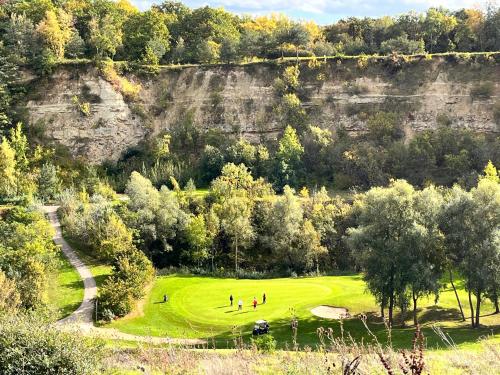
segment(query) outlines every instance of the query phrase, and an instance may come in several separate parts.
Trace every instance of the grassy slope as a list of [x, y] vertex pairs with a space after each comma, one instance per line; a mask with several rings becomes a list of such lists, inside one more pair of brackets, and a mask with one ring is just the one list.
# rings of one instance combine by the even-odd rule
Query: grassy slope
[[75, 251], [84, 263], [90, 270], [96, 281], [97, 287], [99, 288], [107, 277], [112, 273], [111, 266], [106, 264], [92, 256], [89, 249], [83, 244], [69, 238], [65, 235], [65, 239]]
[[54, 319], [56, 320], [61, 319], [69, 315], [78, 308], [82, 301], [84, 293], [83, 282], [78, 273], [61, 251], [58, 255], [59, 259], [57, 270], [50, 280], [50, 284], [48, 296], [49, 306], [54, 312]]
[[[365, 292], [365, 286], [359, 275], [312, 278], [260, 280], [242, 280], [187, 276], [170, 276], [158, 278], [151, 292], [146, 298], [143, 305], [143, 314], [135, 313], [130, 317], [113, 322], [110, 326], [125, 332], [141, 335], [202, 338], [214, 337], [219, 341], [219, 347], [227, 345], [233, 336], [233, 326], [239, 326], [247, 337], [256, 319], [266, 319], [270, 322], [274, 336], [282, 343], [291, 342], [291, 334], [289, 326], [292, 308], [299, 319], [299, 333], [298, 342], [302, 345], [316, 345], [318, 341], [316, 331], [320, 327], [331, 327], [336, 335], [340, 334], [339, 322], [314, 317], [309, 311], [313, 307], [322, 304], [347, 307], [352, 315], [364, 313], [371, 317], [378, 309], [372, 296]], [[458, 320], [455, 298], [452, 289], [446, 289], [440, 296], [439, 302], [436, 306], [432, 297], [419, 302], [425, 308], [419, 312], [421, 323], [425, 324], [425, 331], [429, 346], [434, 347], [442, 342], [432, 330], [431, 322], [440, 320], [440, 324], [457, 344], [469, 344], [474, 342], [479, 336], [492, 333], [500, 333], [500, 315], [489, 315], [493, 310], [492, 305], [486, 301], [482, 310], [482, 323], [489, 327], [478, 330], [472, 330]], [[343, 327], [345, 332], [358, 340], [370, 338], [360, 320], [356, 318], [344, 321]], [[405, 329], [395, 329], [392, 333], [392, 341], [396, 347], [408, 346], [411, 342], [413, 327]], [[387, 338], [383, 324], [376, 322], [380, 319], [373, 319], [370, 327], [382, 342]], [[250, 305], [254, 295], [259, 301], [264, 291], [268, 296], [268, 304], [259, 306], [254, 312]], [[236, 307], [230, 308], [228, 297], [232, 293], [236, 301], [241, 297], [244, 302], [244, 310], [239, 312]], [[461, 289], [460, 296], [464, 306], [466, 299], [465, 292]], [[162, 303], [164, 293], [169, 294], [170, 302]]]

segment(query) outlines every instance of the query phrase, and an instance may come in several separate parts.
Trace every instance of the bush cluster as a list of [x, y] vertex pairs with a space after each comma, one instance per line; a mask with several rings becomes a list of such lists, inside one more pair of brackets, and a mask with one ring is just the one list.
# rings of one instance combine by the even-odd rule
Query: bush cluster
[[12, 315], [10, 316], [0, 316], [0, 373], [4, 375], [16, 375], [20, 374], [27, 375], [54, 374], [77, 375], [92, 375], [97, 373], [101, 370], [102, 344], [98, 341], [70, 333], [66, 333], [56, 329], [50, 324], [38, 318], [28, 315]]
[[[113, 203], [97, 193], [90, 197], [87, 193], [83, 192], [77, 194], [67, 191], [62, 196], [62, 202], [60, 211], [63, 225], [67, 234], [77, 241], [87, 244], [91, 255], [112, 265], [112, 275], [107, 279], [99, 290], [98, 305], [99, 318], [107, 319], [124, 316], [132, 310], [134, 302], [143, 296], [145, 286], [152, 280], [154, 273], [151, 263], [142, 252], [135, 247], [131, 230], [127, 227], [113, 209]], [[99, 190], [108, 191], [104, 188]]]

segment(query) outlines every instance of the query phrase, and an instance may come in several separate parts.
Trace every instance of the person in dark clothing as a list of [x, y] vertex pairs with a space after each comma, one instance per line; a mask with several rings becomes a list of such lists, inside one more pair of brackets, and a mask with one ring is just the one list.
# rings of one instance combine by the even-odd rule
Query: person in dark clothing
[[167, 295], [165, 293], [163, 297], [163, 302], [166, 303], [168, 299]]
[[232, 293], [229, 298], [230, 300], [230, 306], [233, 306], [233, 298]]
[[266, 295], [264, 292], [262, 299], [262, 303], [265, 304], [267, 299]]

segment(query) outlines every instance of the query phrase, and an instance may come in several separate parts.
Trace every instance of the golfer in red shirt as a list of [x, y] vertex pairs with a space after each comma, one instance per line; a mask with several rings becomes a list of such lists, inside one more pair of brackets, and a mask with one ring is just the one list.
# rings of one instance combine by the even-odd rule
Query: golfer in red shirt
[[253, 305], [255, 311], [257, 304], [257, 300], [254, 296]]

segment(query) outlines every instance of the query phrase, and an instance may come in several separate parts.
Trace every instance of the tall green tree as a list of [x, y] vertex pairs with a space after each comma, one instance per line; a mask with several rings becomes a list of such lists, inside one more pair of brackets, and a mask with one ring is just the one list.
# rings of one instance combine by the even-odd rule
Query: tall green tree
[[41, 168], [38, 180], [38, 194], [41, 199], [45, 202], [52, 200], [56, 197], [60, 190], [60, 181], [57, 174], [57, 168], [53, 164], [49, 163], [45, 163]]
[[[479, 327], [481, 302], [491, 286], [496, 284], [497, 280], [492, 274], [497, 274], [500, 267], [498, 262], [500, 249], [499, 233], [500, 223], [500, 184], [483, 177], [477, 187], [468, 192], [455, 185], [445, 204], [441, 219], [441, 227], [445, 235], [448, 256], [465, 280], [465, 286], [468, 293], [468, 299], [470, 310], [471, 327], [475, 328]], [[472, 296], [476, 297], [476, 303], [474, 307]]]
[[164, 14], [155, 10], [150, 10], [145, 12], [133, 14], [124, 24], [124, 36], [123, 40], [124, 48], [129, 59], [134, 60], [139, 60], [143, 58], [148, 50], [156, 59], [157, 64], [170, 48], [169, 36], [169, 31], [166, 25], [166, 20]]
[[273, 205], [273, 208], [270, 214], [271, 218], [267, 223], [272, 229], [268, 231], [271, 235], [270, 239], [273, 258], [276, 265], [299, 272], [305, 270], [305, 255], [297, 245], [297, 240], [302, 229], [304, 213], [302, 206], [299, 199], [295, 194], [294, 190], [286, 185], [283, 190], [283, 195], [277, 199]]
[[276, 155], [277, 165], [277, 178], [278, 188], [285, 185], [298, 186], [299, 181], [302, 171], [302, 157], [304, 150], [296, 131], [290, 126], [286, 126], [283, 136], [279, 142], [278, 150]]
[[232, 196], [224, 201], [216, 207], [216, 211], [219, 218], [221, 227], [230, 240], [231, 246], [234, 252], [234, 258], [235, 272], [238, 273], [243, 256], [240, 249], [244, 249], [250, 244], [254, 237], [254, 231], [251, 222], [252, 205], [250, 200], [248, 198], [241, 196]]
[[432, 186], [420, 191], [415, 192], [414, 201], [415, 218], [417, 225], [415, 233], [415, 241], [413, 246], [407, 248], [407, 256], [409, 260], [408, 275], [409, 287], [413, 304], [413, 318], [415, 326], [418, 324], [417, 307], [418, 299], [426, 295], [433, 294], [437, 297], [439, 294], [440, 284], [440, 280], [444, 272], [446, 261], [444, 246], [444, 237], [439, 228], [439, 220], [444, 201], [442, 192]]
[[121, 23], [115, 19], [111, 15], [107, 15], [101, 18], [93, 17], [89, 23], [89, 44], [95, 51], [95, 55], [100, 58], [105, 57], [113, 57], [122, 45], [123, 39], [123, 35]]
[[411, 280], [412, 272], [408, 272], [412, 261], [407, 257], [409, 249], [414, 249], [418, 242], [420, 233], [422, 228], [416, 223], [416, 217], [414, 209], [414, 188], [404, 180], [396, 180], [387, 188], [376, 187], [369, 190], [357, 204], [359, 212], [359, 227], [349, 229], [350, 244], [358, 255], [358, 261], [363, 269], [363, 277], [367, 284], [369, 289], [381, 305], [381, 312], [388, 303], [388, 323], [393, 326], [393, 311], [399, 299], [405, 301], [407, 287]]

